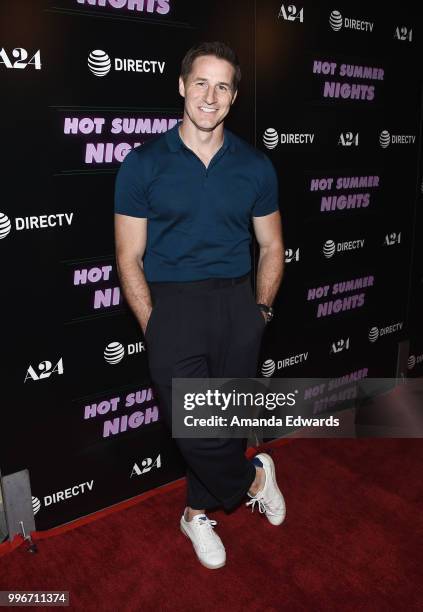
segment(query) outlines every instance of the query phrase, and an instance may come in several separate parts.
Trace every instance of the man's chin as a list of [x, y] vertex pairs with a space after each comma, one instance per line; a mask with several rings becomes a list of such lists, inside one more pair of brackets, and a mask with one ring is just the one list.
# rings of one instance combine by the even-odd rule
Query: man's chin
[[214, 124], [216, 125], [205, 127], [207, 126], [196, 125], [197, 129], [198, 129], [201, 131], [207, 132], [211, 132], [220, 124]]
[[197, 129], [201, 131], [207, 132], [211, 132], [215, 130], [224, 120], [226, 116], [221, 117], [212, 123], [208, 120], [204, 118], [197, 120], [186, 111], [185, 112], [190, 120]]
[[191, 119], [191, 120], [196, 127], [201, 131], [207, 132], [211, 132], [214, 130], [223, 122], [224, 118], [222, 118], [216, 122], [212, 124], [209, 123], [205, 125], [205, 124], [197, 122], [197, 121]]

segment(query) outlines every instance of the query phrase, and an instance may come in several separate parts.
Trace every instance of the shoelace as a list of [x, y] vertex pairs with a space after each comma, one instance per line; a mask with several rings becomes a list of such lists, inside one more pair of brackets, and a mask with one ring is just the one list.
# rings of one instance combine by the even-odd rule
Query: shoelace
[[276, 513], [271, 512], [264, 501], [263, 498], [259, 498], [256, 496], [257, 497], [253, 497], [250, 501], [246, 503], [246, 506], [252, 506], [251, 510], [254, 512], [256, 502], [258, 504], [259, 512], [260, 513], [265, 513], [276, 516]]
[[206, 532], [204, 528], [198, 533], [202, 534], [200, 536], [201, 543], [205, 551], [206, 547], [208, 536], [214, 535], [214, 528], [217, 524], [217, 521], [208, 518], [202, 519], [196, 523], [198, 525], [207, 527]]
[[209, 519], [208, 517], [205, 519], [200, 519], [200, 521], [198, 521], [198, 524], [202, 525], [206, 525], [210, 528], [208, 529], [211, 530], [215, 528], [213, 527], [217, 525], [217, 521], [215, 520]]

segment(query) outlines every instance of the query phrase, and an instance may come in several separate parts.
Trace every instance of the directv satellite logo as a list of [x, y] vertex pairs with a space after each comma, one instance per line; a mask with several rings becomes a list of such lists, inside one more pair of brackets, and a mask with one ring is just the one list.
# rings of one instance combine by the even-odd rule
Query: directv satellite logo
[[342, 17], [341, 13], [337, 10], [335, 10], [330, 13], [329, 19], [329, 23], [331, 27], [334, 31], [339, 31], [342, 27], [348, 29], [352, 29], [360, 31], [372, 32], [374, 28], [374, 22], [370, 22], [360, 19], [349, 17]]
[[335, 10], [330, 13], [329, 21], [330, 25], [334, 31], [339, 31], [342, 27], [343, 22], [341, 13], [337, 10]]
[[269, 128], [265, 130], [263, 137], [263, 142], [265, 146], [269, 149], [273, 149], [277, 146], [279, 142], [279, 138], [278, 134], [276, 130], [272, 128]]
[[88, 61], [88, 66], [91, 72], [96, 76], [101, 77], [106, 76], [110, 72], [112, 64], [111, 65], [111, 60], [107, 53], [102, 50], [94, 50], [89, 54]]
[[126, 355], [129, 356], [134, 356], [140, 354], [146, 353], [146, 347], [144, 341], [138, 341], [134, 343], [130, 343], [126, 345], [126, 349], [120, 342], [115, 341], [109, 343], [106, 347], [103, 354], [106, 362], [112, 365], [120, 363]]
[[379, 335], [379, 331], [377, 327], [376, 328], [375, 326], [371, 328], [368, 335], [370, 342], [374, 342], [378, 339]]
[[0, 239], [6, 238], [7, 237], [11, 230], [11, 222], [7, 215], [4, 215], [6, 214], [0, 212]]
[[33, 514], [36, 515], [39, 511], [41, 507], [41, 503], [39, 499], [39, 498], [32, 496], [32, 500]]
[[116, 364], [120, 362], [124, 358], [125, 354], [125, 350], [123, 346], [120, 342], [115, 341], [108, 344], [104, 351], [104, 358], [108, 364]]
[[323, 248], [323, 253], [326, 258], [330, 258], [334, 255], [336, 248], [336, 246], [333, 240], [328, 240], [324, 243]]
[[423, 363], [423, 353], [418, 355], [411, 354], [408, 359], [408, 369], [412, 369], [416, 366]]
[[379, 138], [379, 142], [381, 147], [384, 148], [388, 147], [391, 141], [391, 137], [388, 131], [386, 130], [384, 130], [380, 133]]
[[275, 362], [271, 359], [267, 359], [263, 364], [261, 370], [263, 377], [271, 377], [275, 371], [276, 367], [276, 366]]

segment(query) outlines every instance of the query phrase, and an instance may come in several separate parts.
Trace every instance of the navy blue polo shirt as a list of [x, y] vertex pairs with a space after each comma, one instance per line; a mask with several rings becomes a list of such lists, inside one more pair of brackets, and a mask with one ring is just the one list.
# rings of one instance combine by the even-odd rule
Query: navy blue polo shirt
[[242, 276], [251, 270], [251, 216], [260, 217], [278, 210], [278, 188], [275, 170], [266, 155], [225, 129], [223, 146], [215, 153], [208, 167], [181, 141], [177, 124], [161, 136], [132, 150], [125, 158], [117, 174], [115, 194], [115, 212], [136, 217], [147, 218], [147, 242], [143, 262], [146, 281], [191, 281], [209, 278], [230, 278]]

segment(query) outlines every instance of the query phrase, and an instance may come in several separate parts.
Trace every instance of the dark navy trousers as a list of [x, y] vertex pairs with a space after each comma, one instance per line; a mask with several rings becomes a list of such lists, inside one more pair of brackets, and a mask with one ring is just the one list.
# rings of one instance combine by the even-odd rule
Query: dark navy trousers
[[[255, 300], [249, 275], [235, 279], [211, 279], [189, 282], [149, 282], [153, 306], [145, 334], [149, 358], [150, 374], [159, 403], [160, 412], [170, 430], [172, 414], [172, 378], [243, 378], [256, 377], [260, 346], [265, 324], [264, 318]], [[175, 439], [187, 465], [187, 505], [195, 509], [210, 509], [222, 506], [228, 511], [241, 502], [255, 478], [256, 471], [254, 466], [245, 456], [245, 439], [202, 439]]]

